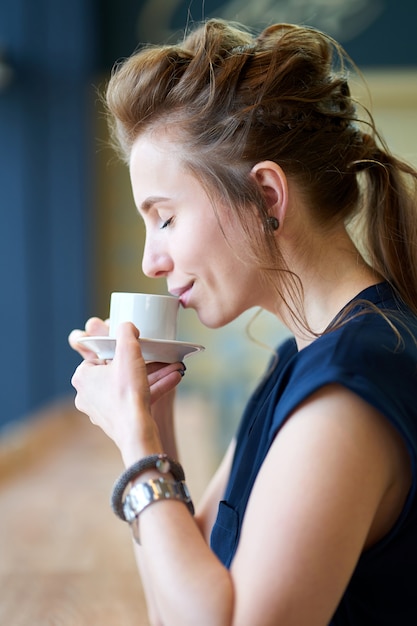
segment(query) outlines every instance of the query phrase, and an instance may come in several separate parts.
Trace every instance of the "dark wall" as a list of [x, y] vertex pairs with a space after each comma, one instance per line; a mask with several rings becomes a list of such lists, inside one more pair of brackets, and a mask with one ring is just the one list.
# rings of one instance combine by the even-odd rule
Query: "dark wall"
[[78, 359], [68, 347], [67, 336], [70, 329], [82, 323], [88, 311], [88, 287], [91, 282], [88, 242], [90, 238], [91, 179], [92, 163], [93, 76], [96, 56], [96, 42], [93, 3], [88, 0], [3, 0], [0, 6], [0, 47], [3, 51], [3, 70], [6, 65], [12, 73], [9, 83], [0, 80], [0, 276], [1, 294], [0, 317], [1, 340], [0, 383], [0, 426], [22, 417], [54, 398], [71, 392], [70, 377]]
[[[244, 1], [230, 3], [225, 0], [179, 0], [164, 3], [142, 0], [2, 0], [0, 4], [0, 277], [1, 295], [0, 426], [25, 416], [51, 400], [72, 392], [69, 379], [79, 359], [67, 346], [67, 333], [74, 327], [79, 327], [94, 310], [95, 278], [92, 273], [93, 248], [94, 162], [97, 149], [94, 127], [95, 105], [95, 82], [99, 73], [107, 73], [116, 59], [129, 54], [142, 42], [175, 40], [188, 21], [213, 16], [229, 18], [261, 27], [273, 21], [296, 21], [321, 28], [340, 39], [359, 66], [417, 66], [417, 3], [413, 0], [357, 0], [353, 3], [337, 0], [331, 5], [313, 0], [295, 3], [290, 0], [272, 0], [263, 4], [263, 15], [253, 18], [252, 10], [257, 3]], [[4, 67], [9, 67], [12, 73], [9, 83]]]
[[107, 69], [113, 65], [115, 59], [128, 55], [141, 43], [148, 42], [156, 43], [176, 39], [188, 22], [210, 17], [221, 17], [239, 21], [256, 28], [261, 28], [273, 22], [285, 22], [305, 24], [319, 28], [339, 40], [360, 67], [408, 67], [417, 65], [417, 2], [413, 0], [356, 0], [352, 2], [345, 0], [335, 0], [331, 3], [320, 0], [266, 0], [261, 3], [262, 13], [256, 14], [256, 2], [219, 0], [179, 0], [162, 3], [149, 0], [101, 0], [101, 61], [103, 68]]

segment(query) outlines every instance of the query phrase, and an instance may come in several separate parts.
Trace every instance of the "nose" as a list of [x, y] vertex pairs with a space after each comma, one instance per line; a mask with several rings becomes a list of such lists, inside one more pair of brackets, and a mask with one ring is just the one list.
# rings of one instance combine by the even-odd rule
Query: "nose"
[[163, 277], [169, 273], [172, 270], [173, 264], [171, 257], [167, 252], [163, 250], [161, 245], [147, 237], [146, 237], [142, 260], [142, 270], [145, 275], [151, 278], [158, 278]]

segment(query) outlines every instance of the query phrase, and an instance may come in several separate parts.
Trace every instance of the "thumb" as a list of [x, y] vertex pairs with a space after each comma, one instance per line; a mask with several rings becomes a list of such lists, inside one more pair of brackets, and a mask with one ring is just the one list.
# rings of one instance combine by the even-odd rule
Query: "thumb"
[[149, 386], [146, 365], [145, 361], [143, 357], [139, 341], [139, 331], [131, 322], [125, 322], [119, 325], [116, 335], [116, 345], [113, 364], [122, 385], [128, 387], [135, 392], [141, 394], [149, 395]]
[[136, 347], [140, 348], [138, 340], [139, 336], [139, 331], [133, 323], [129, 322], [122, 322], [116, 330], [116, 340], [115, 358], [117, 358], [118, 353], [122, 351], [131, 343]]

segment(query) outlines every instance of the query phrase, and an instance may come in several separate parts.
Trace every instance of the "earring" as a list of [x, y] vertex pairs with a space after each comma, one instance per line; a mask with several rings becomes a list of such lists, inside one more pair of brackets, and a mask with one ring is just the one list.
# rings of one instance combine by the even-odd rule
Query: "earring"
[[279, 225], [279, 221], [275, 216], [271, 216], [266, 219], [266, 225], [269, 231], [274, 231], [278, 230], [280, 223]]

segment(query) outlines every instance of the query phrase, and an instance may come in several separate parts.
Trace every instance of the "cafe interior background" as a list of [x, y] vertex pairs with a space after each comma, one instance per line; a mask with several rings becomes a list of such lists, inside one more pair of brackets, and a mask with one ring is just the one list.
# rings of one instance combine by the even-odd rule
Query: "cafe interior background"
[[[392, 150], [417, 164], [417, 6], [414, 0], [259, 0], [252, 2], [241, 0], [70, 0], [1, 0], [0, 9], [0, 279], [1, 293], [0, 319], [2, 355], [0, 363], [0, 445], [47, 413], [58, 415], [62, 406], [71, 405], [75, 396], [69, 380], [80, 358], [67, 346], [67, 334], [93, 314], [106, 318], [111, 291], [138, 291], [165, 292], [165, 284], [146, 279], [140, 270], [144, 232], [134, 207], [126, 167], [118, 162], [107, 143], [107, 131], [98, 97], [115, 61], [128, 55], [143, 42], [159, 43], [176, 39], [186, 24], [213, 16], [236, 20], [258, 28], [274, 21], [303, 23], [318, 27], [341, 41], [364, 73], [372, 92], [372, 102], [359, 82], [354, 86], [363, 102], [370, 106]], [[250, 327], [255, 340], [249, 338], [246, 329], [254, 310], [224, 329], [210, 331], [201, 326], [193, 311], [181, 311], [179, 339], [205, 345], [206, 350], [186, 361], [188, 370], [178, 392], [179, 414], [191, 414], [206, 462], [214, 467], [235, 429], [245, 403], [269, 361], [270, 351], [286, 332], [265, 312]]]
[[[122, 469], [121, 456], [104, 434], [74, 409], [71, 376], [80, 359], [68, 346], [67, 335], [92, 315], [107, 316], [111, 291], [165, 291], [165, 285], [144, 278], [140, 269], [144, 232], [132, 200], [127, 171], [110, 150], [98, 92], [103, 89], [115, 61], [130, 54], [142, 42], [158, 43], [177, 39], [186, 24], [211, 15], [236, 20], [259, 28], [276, 21], [303, 23], [321, 28], [342, 42], [371, 85], [372, 103], [361, 84], [355, 84], [359, 98], [371, 107], [391, 149], [417, 164], [417, 2], [411, 0], [105, 0], [0, 0], [0, 326], [1, 332], [0, 397], [0, 623], [15, 626], [147, 626], [145, 602], [132, 552], [129, 529], [112, 514], [109, 503], [110, 488]], [[237, 425], [246, 401], [267, 366], [273, 348], [286, 332], [272, 317], [262, 313], [251, 326], [252, 340], [245, 330], [255, 311], [251, 311], [222, 330], [205, 330], [192, 311], [181, 311], [179, 338], [204, 345], [205, 351], [186, 360], [187, 372], [178, 389], [176, 414], [180, 454], [194, 502], [198, 500]]]

